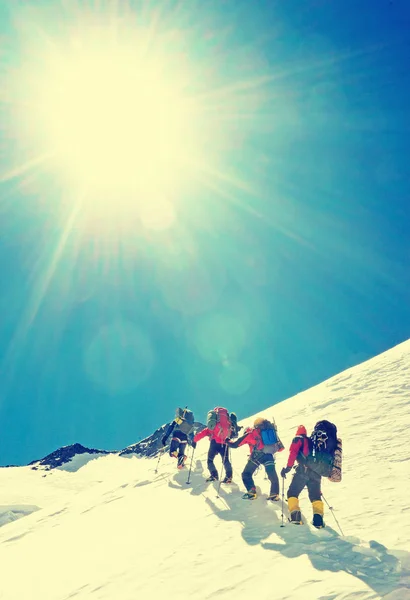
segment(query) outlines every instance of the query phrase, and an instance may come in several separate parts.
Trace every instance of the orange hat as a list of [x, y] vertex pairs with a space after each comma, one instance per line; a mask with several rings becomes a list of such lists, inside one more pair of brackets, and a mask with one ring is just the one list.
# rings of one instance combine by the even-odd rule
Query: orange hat
[[307, 435], [307, 432], [305, 426], [301, 425], [300, 424], [297, 429], [296, 435]]
[[254, 423], [254, 427], [257, 427], [263, 424], [265, 420], [264, 418], [260, 417], [259, 417], [255, 419]]

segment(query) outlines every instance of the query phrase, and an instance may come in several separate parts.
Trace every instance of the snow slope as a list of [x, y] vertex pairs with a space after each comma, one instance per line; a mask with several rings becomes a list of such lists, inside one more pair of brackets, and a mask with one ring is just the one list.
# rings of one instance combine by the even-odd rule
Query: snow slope
[[[205, 484], [207, 441], [199, 442], [194, 458], [191, 484], [187, 486], [187, 471], [176, 471], [174, 461], [164, 455], [155, 474], [157, 459], [105, 455], [90, 461], [74, 473], [64, 470], [34, 471], [27, 467], [0, 469], [0, 569], [0, 600], [134, 600], [141, 598], [241, 599], [250, 597], [262, 600], [367, 600], [371, 599], [410, 600], [410, 447], [408, 434], [410, 423], [410, 342], [406, 343], [259, 414], [275, 417], [283, 441], [288, 448], [297, 425], [304, 423], [309, 430], [320, 417], [336, 422], [344, 447], [344, 480], [338, 484], [324, 482], [323, 493], [333, 506], [345, 536], [341, 536], [330, 513], [326, 510], [327, 529], [318, 531], [309, 526], [281, 525], [281, 505], [267, 505], [268, 483], [260, 471], [255, 478], [262, 493], [253, 503], [242, 500], [243, 486], [239, 476], [246, 459], [247, 449], [232, 450], [236, 485], [222, 487], [217, 498], [217, 483]], [[305, 491], [301, 497], [302, 510], [309, 521], [310, 505]], [[285, 464], [287, 450], [277, 456], [278, 470]]]

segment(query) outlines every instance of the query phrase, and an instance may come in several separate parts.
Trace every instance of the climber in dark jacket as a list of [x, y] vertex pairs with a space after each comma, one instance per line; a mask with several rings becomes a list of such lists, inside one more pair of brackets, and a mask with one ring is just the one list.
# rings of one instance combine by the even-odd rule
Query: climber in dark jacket
[[193, 431], [194, 417], [191, 411], [187, 411], [187, 409], [177, 409], [177, 414], [175, 418], [168, 426], [162, 439], [162, 445], [165, 446], [171, 433], [173, 434], [169, 450], [169, 453], [171, 457], [177, 458], [179, 469], [183, 468], [187, 457], [185, 452], [188, 441], [194, 448], [196, 445], [193, 441]]

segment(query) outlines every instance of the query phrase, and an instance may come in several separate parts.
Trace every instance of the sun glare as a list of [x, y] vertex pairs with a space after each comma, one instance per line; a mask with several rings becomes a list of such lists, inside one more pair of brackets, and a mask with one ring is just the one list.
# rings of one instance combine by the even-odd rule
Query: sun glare
[[188, 142], [183, 120], [189, 121], [188, 104], [170, 82], [165, 80], [158, 65], [123, 52], [100, 52], [90, 55], [85, 51], [53, 62], [38, 83], [37, 112], [33, 117], [41, 126], [40, 137], [44, 134], [48, 148], [52, 149], [65, 174], [74, 179], [79, 179], [87, 184], [97, 182], [116, 185], [125, 183], [144, 188], [159, 184], [164, 179], [168, 180], [173, 169], [186, 158], [187, 149], [183, 143]]
[[110, 192], [115, 192], [117, 212], [121, 202], [137, 204], [151, 203], [157, 200], [162, 204], [178, 192], [179, 187], [192, 173], [198, 146], [196, 136], [199, 113], [193, 100], [187, 96], [187, 71], [157, 48], [147, 52], [147, 39], [149, 32], [137, 29], [127, 32], [124, 40], [117, 36], [113, 41], [111, 29], [102, 26], [93, 28], [89, 35], [69, 36], [52, 45], [36, 46], [34, 55], [28, 43], [26, 50], [27, 59], [15, 76], [15, 86], [29, 98], [29, 112], [25, 103], [16, 119], [19, 124], [19, 136], [29, 147], [47, 154], [49, 164], [60, 179], [64, 187], [81, 191], [83, 197], [96, 202], [100, 212], [103, 204], [112, 206], [112, 202], [101, 202], [102, 196], [110, 198]]
[[[244, 141], [255, 121], [255, 114], [267, 97], [263, 88], [268, 80], [246, 49], [246, 65], [238, 58], [231, 64], [232, 53], [222, 45], [217, 58], [214, 51], [223, 33], [195, 24], [189, 3], [176, 10], [162, 10], [145, 2], [133, 8], [132, 3], [107, 0], [90, 5], [81, 1], [74, 3], [56, 3], [55, 8], [23, 3], [13, 10], [13, 23], [9, 56], [4, 55], [0, 63], [0, 101], [2, 105], [4, 160], [0, 181], [16, 181], [22, 188], [26, 186], [47, 206], [61, 204], [63, 215], [67, 203], [75, 205], [77, 220], [84, 217], [88, 225], [102, 217], [112, 230], [111, 223], [135, 230], [136, 218], [144, 228], [158, 230], [168, 228], [179, 216], [195, 209], [185, 200], [197, 192], [216, 194], [236, 204], [241, 202], [234, 192], [247, 193], [249, 186], [244, 186], [244, 171], [238, 174], [231, 150], [243, 156]], [[249, 79], [249, 61], [253, 64]]]

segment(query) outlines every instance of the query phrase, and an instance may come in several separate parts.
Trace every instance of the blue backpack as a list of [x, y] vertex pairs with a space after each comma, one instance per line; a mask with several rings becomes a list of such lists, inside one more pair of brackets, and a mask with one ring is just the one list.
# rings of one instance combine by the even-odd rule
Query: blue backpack
[[269, 420], [265, 420], [256, 428], [259, 430], [262, 443], [263, 443], [263, 447], [262, 451], [267, 454], [274, 454], [279, 451], [283, 450], [284, 446], [279, 438], [275, 424], [272, 424]]

